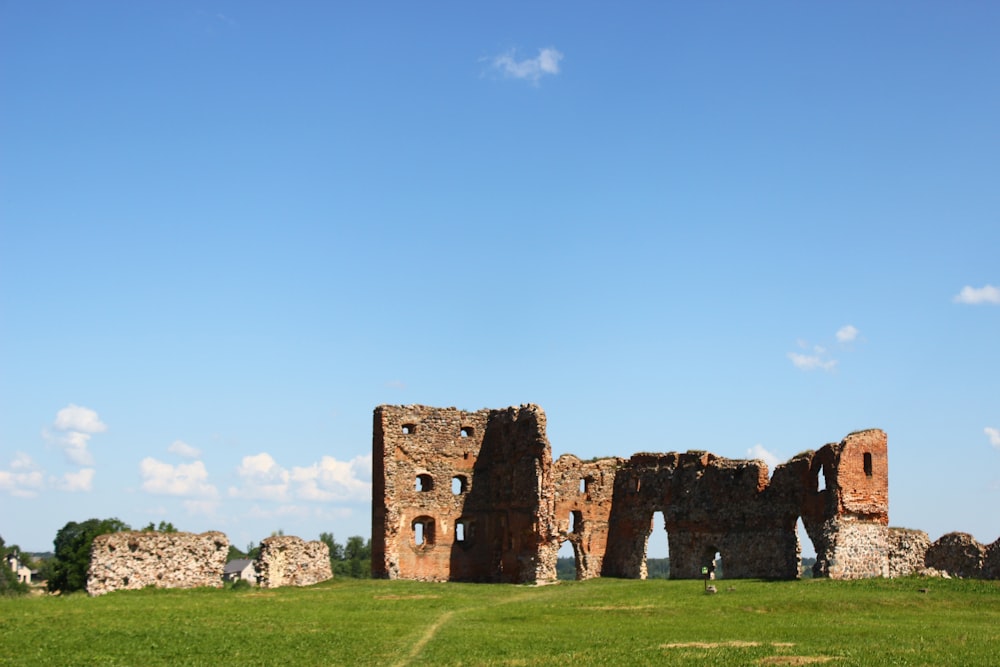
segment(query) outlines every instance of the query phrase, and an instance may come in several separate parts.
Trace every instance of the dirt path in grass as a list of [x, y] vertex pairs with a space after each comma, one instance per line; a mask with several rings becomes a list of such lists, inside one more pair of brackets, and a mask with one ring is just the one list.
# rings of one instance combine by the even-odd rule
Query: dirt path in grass
[[446, 611], [432, 624], [426, 630], [423, 634], [414, 644], [406, 658], [396, 664], [395, 667], [404, 667], [412, 662], [418, 656], [425, 646], [436, 634], [439, 629], [450, 620], [455, 611]]

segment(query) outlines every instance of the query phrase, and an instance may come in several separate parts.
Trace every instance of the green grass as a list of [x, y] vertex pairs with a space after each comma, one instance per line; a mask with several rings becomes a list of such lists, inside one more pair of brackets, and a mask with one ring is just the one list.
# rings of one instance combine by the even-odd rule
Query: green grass
[[25, 665], [515, 665], [616, 665], [709, 664], [732, 665], [1000, 665], [1000, 582], [913, 579], [842, 582], [815, 580], [791, 582], [719, 581], [717, 595], [705, 595], [701, 581], [633, 581], [606, 579], [539, 587], [349, 580], [337, 580], [309, 588], [122, 592], [91, 599], [81, 594], [62, 597], [0, 598], [0, 664]]

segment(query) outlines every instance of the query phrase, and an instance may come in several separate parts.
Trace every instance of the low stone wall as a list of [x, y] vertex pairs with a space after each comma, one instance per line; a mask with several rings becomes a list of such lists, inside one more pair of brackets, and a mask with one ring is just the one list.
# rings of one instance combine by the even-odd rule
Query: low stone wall
[[889, 530], [889, 576], [893, 578], [907, 576], [918, 573], [925, 568], [925, 559], [927, 551], [931, 544], [928, 534], [924, 531], [902, 528], [891, 528]]
[[92, 544], [90, 565], [88, 572], [87, 591], [92, 597], [117, 590], [134, 590], [152, 586], [163, 588], [221, 587], [223, 571], [229, 547], [229, 540], [223, 533], [214, 531], [200, 534], [185, 533], [133, 532], [121, 532], [96, 537]]
[[966, 578], [980, 578], [983, 574], [983, 566], [986, 554], [986, 548], [975, 540], [973, 536], [967, 533], [953, 532], [943, 536], [933, 543], [927, 551], [925, 562], [927, 567], [947, 572], [951, 575]]
[[328, 546], [324, 542], [314, 541], [306, 542], [299, 537], [291, 536], [274, 536], [262, 540], [259, 554], [255, 563], [259, 576], [259, 583], [262, 588], [275, 588], [283, 586], [306, 586], [333, 578], [330, 562]]
[[982, 577], [985, 579], [1000, 579], [1000, 537], [995, 541], [986, 547], [982, 571]]

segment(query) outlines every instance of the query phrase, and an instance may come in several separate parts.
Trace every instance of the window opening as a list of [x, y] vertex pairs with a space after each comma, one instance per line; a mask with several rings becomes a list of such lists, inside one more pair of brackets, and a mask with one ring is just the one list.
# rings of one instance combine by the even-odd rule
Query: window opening
[[415, 433], [416, 429], [416, 424], [403, 424], [402, 427], [402, 434], [411, 434]]
[[460, 437], [466, 438], [472, 436], [474, 431], [473, 427], [467, 426], [462, 426], [460, 433]]
[[822, 491], [826, 490], [826, 466], [827, 465], [823, 464], [818, 472], [817, 477], [817, 491]]
[[460, 475], [452, 477], [451, 490], [454, 495], [459, 495], [466, 492], [467, 488], [467, 478]]
[[864, 471], [866, 476], [870, 477], [873, 475], [872, 458], [871, 453], [864, 453]]
[[414, 533], [414, 544], [417, 546], [429, 546], [434, 544], [434, 520], [429, 517], [419, 517], [413, 520], [412, 526]]
[[582, 512], [578, 510], [573, 510], [570, 515], [570, 532], [578, 534], [582, 532], [583, 528], [583, 521]]
[[581, 478], [579, 485], [579, 491], [582, 493], [586, 493], [588, 490], [588, 480], [585, 478]]
[[419, 492], [429, 492], [433, 487], [433, 482], [432, 477], [428, 474], [421, 474], [417, 476], [415, 484], [415, 490]]

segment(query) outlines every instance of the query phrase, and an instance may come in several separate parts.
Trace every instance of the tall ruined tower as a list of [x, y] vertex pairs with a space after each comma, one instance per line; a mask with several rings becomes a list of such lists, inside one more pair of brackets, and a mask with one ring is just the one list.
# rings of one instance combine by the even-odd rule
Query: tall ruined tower
[[889, 575], [888, 475], [887, 436], [882, 430], [872, 429], [852, 433], [839, 443], [828, 444], [814, 454], [809, 470], [801, 512], [803, 523], [817, 553], [817, 562], [813, 569], [816, 575], [839, 579], [871, 577], [885, 577]]
[[374, 410], [373, 459], [372, 573], [374, 577], [443, 581], [493, 581], [518, 583], [555, 578], [556, 548], [550, 548], [552, 465], [544, 412], [537, 406], [466, 412], [455, 409], [414, 406], [380, 406]]

